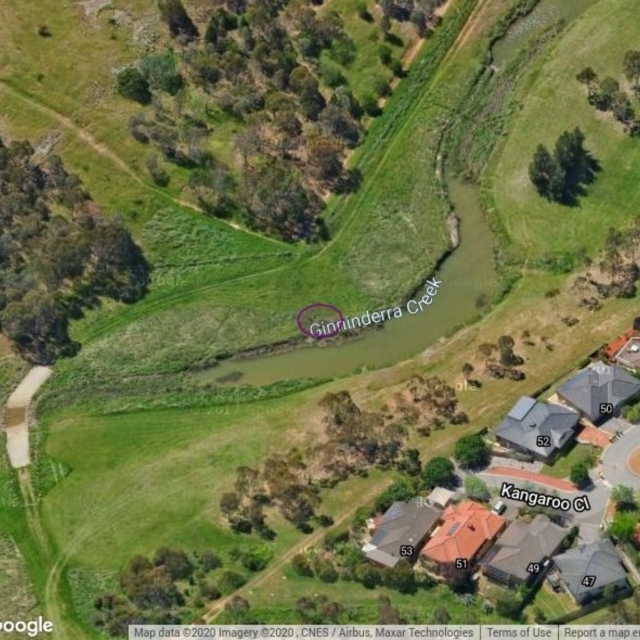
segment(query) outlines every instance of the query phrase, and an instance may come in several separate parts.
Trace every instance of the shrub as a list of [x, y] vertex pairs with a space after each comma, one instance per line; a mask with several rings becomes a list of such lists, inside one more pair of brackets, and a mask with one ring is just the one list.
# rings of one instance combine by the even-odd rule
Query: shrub
[[148, 105], [151, 101], [152, 96], [150, 91], [148, 81], [136, 68], [130, 67], [117, 74], [117, 85], [118, 93], [124, 97], [144, 105]]

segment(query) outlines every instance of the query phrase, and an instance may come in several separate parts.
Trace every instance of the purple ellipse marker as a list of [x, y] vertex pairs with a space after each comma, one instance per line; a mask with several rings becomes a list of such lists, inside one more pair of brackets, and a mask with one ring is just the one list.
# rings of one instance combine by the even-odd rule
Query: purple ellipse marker
[[324, 303], [314, 303], [305, 307], [297, 314], [296, 321], [299, 330], [306, 336], [317, 339], [328, 338], [335, 336], [342, 330], [337, 328], [336, 331], [318, 336], [308, 332], [302, 324], [302, 319], [307, 312], [315, 308], [322, 307], [330, 310], [339, 316], [338, 324], [344, 325], [344, 317], [341, 311], [333, 305]]

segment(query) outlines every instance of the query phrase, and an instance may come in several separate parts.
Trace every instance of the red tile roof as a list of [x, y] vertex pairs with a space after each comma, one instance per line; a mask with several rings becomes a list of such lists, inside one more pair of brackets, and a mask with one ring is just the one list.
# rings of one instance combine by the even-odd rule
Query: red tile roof
[[429, 558], [439, 563], [454, 563], [456, 559], [465, 559], [471, 561], [484, 544], [495, 537], [507, 523], [504, 519], [481, 505], [470, 500], [466, 500], [457, 505], [452, 505], [446, 508], [442, 517], [442, 524], [423, 549], [422, 553]]
[[620, 349], [622, 349], [628, 341], [634, 334], [633, 328], [630, 328], [623, 334], [608, 344], [605, 350], [605, 354], [607, 359], [611, 360]]

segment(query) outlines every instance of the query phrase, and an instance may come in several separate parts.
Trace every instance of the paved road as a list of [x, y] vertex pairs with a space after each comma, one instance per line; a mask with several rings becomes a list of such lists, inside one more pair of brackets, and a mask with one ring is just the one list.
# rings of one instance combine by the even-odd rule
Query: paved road
[[634, 425], [624, 433], [624, 435], [610, 445], [605, 451], [602, 457], [602, 465], [601, 469], [605, 478], [611, 486], [622, 484], [629, 486], [635, 489], [640, 489], [640, 477], [632, 473], [627, 466], [627, 461], [630, 455], [636, 448], [640, 447], [640, 425]]
[[20, 468], [30, 465], [29, 433], [26, 412], [33, 398], [40, 388], [52, 374], [52, 370], [48, 367], [37, 366], [32, 368], [26, 376], [14, 391], [7, 401], [6, 408], [14, 412], [24, 410], [24, 420], [18, 424], [3, 429], [7, 436], [7, 450], [10, 462], [13, 468]]
[[[603, 483], [597, 482], [588, 490], [564, 491], [550, 488], [533, 482], [507, 476], [483, 473], [478, 475], [490, 486], [500, 490], [503, 483], [507, 482], [521, 489], [534, 490], [547, 495], [556, 495], [561, 498], [565, 498], [573, 502], [574, 498], [583, 494], [587, 495], [591, 506], [591, 510], [581, 513], [576, 512], [572, 509], [565, 514], [577, 525], [585, 524], [599, 526], [603, 517], [609, 496], [609, 490]], [[525, 505], [524, 503], [510, 499], [500, 498], [514, 510]]]

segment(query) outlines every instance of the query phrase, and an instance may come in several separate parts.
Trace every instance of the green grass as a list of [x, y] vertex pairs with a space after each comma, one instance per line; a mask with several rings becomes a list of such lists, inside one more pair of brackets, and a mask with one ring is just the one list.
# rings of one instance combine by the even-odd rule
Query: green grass
[[553, 465], [544, 465], [542, 469], [542, 473], [557, 478], [568, 478], [570, 474], [571, 469], [574, 465], [583, 463], [589, 468], [593, 467], [596, 459], [597, 461], [597, 448], [587, 444], [576, 443], [567, 453], [556, 460]]
[[[243, 464], [255, 465], [285, 437], [288, 411], [260, 414], [261, 407], [252, 405], [245, 407], [235, 407], [226, 415], [206, 410], [150, 412], [101, 417], [76, 415], [65, 420], [58, 414], [47, 452], [71, 468], [73, 472], [50, 493], [44, 505], [44, 516], [55, 539], [63, 549], [74, 548], [74, 560], [87, 565], [105, 569], [119, 569], [134, 553], [148, 553], [162, 544], [170, 543], [188, 549], [202, 549], [212, 545], [222, 552], [238, 544], [241, 537], [230, 532], [220, 519], [218, 501], [222, 492], [231, 488], [235, 468]], [[260, 431], [259, 446], [248, 448], [246, 443], [255, 429]]]
[[488, 614], [483, 613], [480, 607], [482, 596], [476, 596], [473, 603], [467, 606], [445, 586], [437, 586], [408, 595], [381, 588], [368, 590], [358, 583], [341, 581], [331, 584], [324, 583], [314, 578], [302, 578], [289, 568], [272, 586], [257, 597], [250, 598], [252, 610], [261, 620], [283, 624], [300, 624], [300, 619], [295, 612], [295, 604], [297, 600], [304, 597], [312, 599], [315, 594], [322, 594], [343, 606], [349, 613], [350, 622], [357, 624], [373, 624], [378, 618], [378, 598], [386, 595], [399, 610], [401, 615], [411, 622], [428, 623], [437, 608], [445, 607], [451, 616], [452, 623], [483, 624], [508, 624], [508, 620], [494, 613]]
[[[640, 147], [636, 139], [630, 138], [612, 118], [598, 113], [588, 104], [584, 89], [574, 78], [584, 66], [591, 65], [601, 77], [612, 75], [622, 80], [622, 61], [625, 51], [635, 46], [640, 36], [640, 23], [634, 19], [637, 7], [633, 0], [602, 0], [584, 13], [559, 40], [545, 50], [545, 54], [532, 65], [521, 82], [517, 99], [519, 112], [492, 172], [488, 185], [493, 197], [495, 212], [502, 222], [512, 244], [513, 252], [523, 256], [529, 266], [552, 266], [559, 261], [571, 263], [571, 257], [582, 246], [592, 256], [602, 247], [608, 227], [624, 228], [640, 209]], [[586, 145], [603, 167], [594, 184], [588, 186], [588, 196], [580, 198], [580, 205], [572, 208], [549, 203], [537, 195], [528, 178], [528, 165], [539, 142], [552, 147], [560, 132], [580, 126], [586, 136]]]
[[525, 609], [525, 615], [532, 620], [535, 610], [539, 608], [546, 616], [547, 620], [552, 620], [561, 616], [577, 608], [567, 593], [563, 592], [555, 593], [548, 585], [545, 581], [537, 593], [535, 598]]

